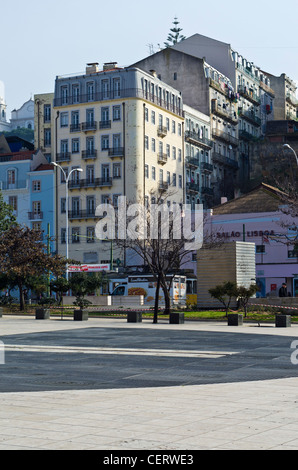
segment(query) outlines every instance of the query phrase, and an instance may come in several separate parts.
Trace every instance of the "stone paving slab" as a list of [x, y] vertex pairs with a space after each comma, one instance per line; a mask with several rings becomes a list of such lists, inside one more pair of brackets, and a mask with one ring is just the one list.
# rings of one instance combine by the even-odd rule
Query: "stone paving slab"
[[[298, 450], [298, 366], [290, 363], [291, 342], [297, 338], [298, 327], [282, 328], [249, 326], [231, 327], [221, 323], [190, 322], [180, 325], [142, 323], [132, 326], [123, 320], [90, 319], [83, 324], [71, 321], [46, 320], [42, 321], [20, 316], [3, 316], [0, 321], [0, 339], [6, 347], [5, 364], [0, 365], [0, 450], [40, 449], [61, 450], [178, 450], [291, 450]], [[90, 378], [98, 368], [106, 383], [100, 382], [100, 375], [90, 383]], [[200, 356], [202, 352], [217, 352], [212, 359]], [[64, 390], [61, 375], [63, 371], [65, 382], [74, 382]], [[53, 386], [59, 374], [62, 383], [56, 390]], [[125, 349], [134, 350], [136, 354], [125, 354]], [[189, 353], [186, 357], [175, 357], [182, 353]], [[69, 348], [82, 348], [70, 353]], [[101, 348], [110, 348], [109, 355]], [[56, 347], [65, 350], [54, 353]], [[98, 361], [88, 366], [92, 359]], [[154, 386], [143, 385], [153, 382]]]

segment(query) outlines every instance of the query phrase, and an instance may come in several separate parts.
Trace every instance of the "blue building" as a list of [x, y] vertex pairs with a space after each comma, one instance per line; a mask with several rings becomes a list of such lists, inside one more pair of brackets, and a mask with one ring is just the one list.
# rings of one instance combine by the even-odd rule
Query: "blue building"
[[[44, 233], [44, 242], [47, 242], [47, 234], [53, 238], [55, 233], [55, 220], [54, 211], [55, 207], [54, 174], [54, 170], [40, 150], [21, 150], [16, 152], [0, 153], [0, 188], [2, 192], [4, 201], [13, 207], [17, 221], [20, 225], [24, 225], [33, 228], [42, 230]], [[55, 252], [55, 243], [51, 241], [50, 250]]]

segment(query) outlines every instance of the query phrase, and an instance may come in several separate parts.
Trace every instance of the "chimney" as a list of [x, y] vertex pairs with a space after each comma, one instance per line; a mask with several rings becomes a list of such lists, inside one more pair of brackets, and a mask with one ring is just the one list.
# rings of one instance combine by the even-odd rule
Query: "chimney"
[[103, 71], [112, 70], [116, 68], [117, 68], [117, 62], [111, 62], [107, 63], [104, 63], [103, 66]]
[[99, 69], [97, 61], [96, 63], [88, 63], [86, 67], [86, 74], [90, 74], [99, 72]]

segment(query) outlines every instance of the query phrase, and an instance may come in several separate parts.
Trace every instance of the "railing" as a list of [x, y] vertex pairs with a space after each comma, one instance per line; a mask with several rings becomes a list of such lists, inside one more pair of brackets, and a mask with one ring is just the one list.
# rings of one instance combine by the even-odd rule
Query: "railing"
[[41, 212], [28, 212], [28, 219], [31, 220], [42, 220], [43, 218], [43, 212], [39, 211]]
[[201, 170], [206, 171], [212, 172], [213, 170], [213, 165], [207, 162], [201, 162], [200, 166]]
[[212, 100], [211, 105], [211, 111], [212, 113], [224, 118], [232, 123], [236, 124], [238, 122], [238, 118], [236, 113], [235, 111], [229, 112], [224, 108], [219, 105], [216, 100]]
[[[117, 99], [132, 98], [137, 98], [144, 99], [148, 101], [153, 102], [165, 109], [170, 111], [177, 115], [183, 117], [182, 103], [181, 107], [175, 106], [170, 102], [163, 100], [155, 95], [138, 88], [130, 88], [128, 89], [123, 89], [116, 92], [112, 90], [94, 93], [94, 102]], [[80, 94], [79, 96], [55, 97], [54, 102], [54, 107], [66, 106], [74, 104], [86, 103], [90, 103], [90, 96], [86, 94]]]
[[96, 159], [97, 157], [97, 150], [95, 149], [91, 149], [93, 150], [83, 150], [82, 153], [82, 158], [85, 159]]
[[162, 191], [167, 191], [169, 186], [168, 182], [160, 181], [159, 184], [159, 190]]
[[260, 102], [260, 97], [253, 91], [250, 89], [246, 87], [240, 86], [238, 86], [238, 93], [242, 95], [249, 100], [255, 104], [260, 105], [261, 101]]
[[231, 144], [231, 145], [238, 146], [239, 144], [239, 143], [238, 139], [231, 135], [221, 130], [212, 128], [212, 134], [213, 136]]
[[157, 158], [158, 163], [163, 164], [167, 163], [167, 154], [163, 153], [158, 153]]
[[189, 165], [193, 166], [198, 167], [200, 166], [200, 160], [198, 158], [190, 157], [186, 157], [185, 163], [187, 164], [185, 165]]
[[213, 142], [209, 139], [205, 137], [200, 137], [197, 133], [193, 131], [188, 130], [186, 131], [185, 132], [185, 136], [186, 140], [191, 140], [196, 143], [201, 144], [204, 146], [208, 147], [210, 150], [213, 146]]
[[161, 137], [165, 137], [167, 134], [167, 128], [161, 125], [159, 125], [157, 131], [158, 136]]
[[21, 180], [19, 181], [14, 182], [16, 183], [11, 183], [4, 181], [0, 181], [0, 189], [3, 190], [7, 190], [24, 189], [28, 189], [29, 187], [29, 180]]
[[258, 82], [260, 82], [259, 76], [258, 78], [255, 74], [253, 74], [251, 69], [247, 67], [242, 66], [242, 65], [237, 62], [237, 68], [243, 72], [244, 72], [248, 75], [253, 79], [257, 81]]
[[244, 111], [240, 109], [239, 110], [239, 116], [242, 117], [259, 126], [261, 126], [261, 119], [255, 115], [255, 113], [251, 111]]
[[238, 169], [239, 166], [237, 161], [236, 161], [217, 152], [213, 152], [212, 154], [212, 158], [214, 162], [217, 162], [235, 169]]
[[81, 125], [80, 123], [76, 123], [74, 124], [70, 124], [70, 132], [80, 132], [81, 130]]
[[113, 157], [123, 157], [124, 155], [124, 147], [113, 147], [108, 149], [108, 156]]
[[91, 187], [95, 187], [112, 186], [112, 178], [93, 178], [91, 179], [70, 180], [69, 183], [69, 189], [79, 189]]
[[286, 95], [286, 100], [292, 104], [294, 106], [298, 106], [298, 102], [297, 98], [294, 97], [293, 94], [292, 94], [288, 92]]
[[56, 162], [67, 162], [71, 160], [71, 154], [68, 152], [65, 152], [61, 153], [57, 153], [56, 156]]
[[201, 189], [201, 193], [205, 195], [212, 196], [213, 196], [214, 191], [213, 188], [208, 187], [204, 186]]
[[198, 183], [192, 182], [186, 182], [186, 190], [189, 191], [199, 192], [200, 191], [200, 187]]
[[257, 136], [256, 136], [245, 130], [240, 130], [239, 133], [239, 138], [246, 141], [252, 141], [257, 139]]
[[111, 128], [111, 120], [103, 120], [99, 122], [99, 128], [102, 129], [107, 129]]
[[82, 130], [85, 131], [92, 131], [97, 130], [97, 122], [95, 121], [91, 121], [89, 122], [83, 122], [82, 125]]
[[95, 210], [90, 210], [86, 209], [88, 210], [77, 210], [69, 211], [68, 214], [68, 218], [70, 219], [74, 219], [91, 218], [95, 218]]

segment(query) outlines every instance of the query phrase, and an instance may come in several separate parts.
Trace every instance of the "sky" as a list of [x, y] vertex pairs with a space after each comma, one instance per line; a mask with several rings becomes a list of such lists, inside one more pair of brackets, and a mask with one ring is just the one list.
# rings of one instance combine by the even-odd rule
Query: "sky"
[[127, 66], [149, 55], [151, 50], [158, 51], [159, 45], [163, 47], [175, 17], [177, 17], [184, 36], [189, 37], [197, 33], [231, 44], [232, 48], [264, 70], [276, 76], [285, 73], [292, 79], [298, 82], [298, 37], [297, 32], [298, 0], [284, 6], [280, 0], [273, 0], [266, 2], [259, 0], [251, 0], [247, 2], [215, 0], [208, 1], [196, 0], [151, 0], [146, 2], [115, 0], [111, 2], [99, 0], [53, 0], [46, 2], [38, 0], [1, 0], [1, 45], [0, 80], [4, 83], [7, 108], [7, 120], [11, 118], [11, 111], [20, 107], [35, 94], [54, 92], [55, 76], [84, 72], [87, 62], [98, 62], [101, 67], [104, 62], [117, 62], [119, 66]]

